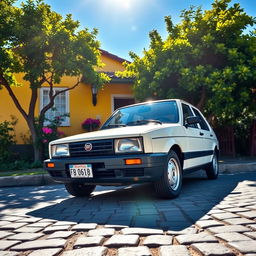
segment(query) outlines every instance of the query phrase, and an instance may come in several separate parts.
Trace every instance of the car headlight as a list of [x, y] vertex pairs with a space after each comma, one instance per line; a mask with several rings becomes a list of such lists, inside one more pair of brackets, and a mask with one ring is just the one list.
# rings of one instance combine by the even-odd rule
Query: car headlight
[[51, 155], [52, 157], [56, 157], [69, 156], [69, 145], [67, 144], [58, 144], [56, 145], [52, 145], [51, 148]]
[[124, 153], [139, 152], [143, 152], [143, 148], [142, 139], [140, 138], [124, 138], [122, 139], [116, 139], [115, 142], [115, 152], [118, 153]]

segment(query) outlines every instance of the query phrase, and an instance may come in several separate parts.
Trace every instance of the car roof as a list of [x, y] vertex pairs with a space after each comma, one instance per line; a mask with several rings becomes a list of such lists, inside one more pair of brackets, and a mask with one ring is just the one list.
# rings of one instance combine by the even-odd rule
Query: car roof
[[189, 103], [181, 99], [173, 99], [169, 98], [171, 99], [156, 100], [152, 100], [151, 102], [151, 100], [138, 103], [128, 105], [118, 108], [119, 109], [120, 109], [132, 106], [136, 106], [153, 103], [161, 102], [170, 101], [174, 101], [184, 103], [192, 106], [196, 108], [196, 107]]

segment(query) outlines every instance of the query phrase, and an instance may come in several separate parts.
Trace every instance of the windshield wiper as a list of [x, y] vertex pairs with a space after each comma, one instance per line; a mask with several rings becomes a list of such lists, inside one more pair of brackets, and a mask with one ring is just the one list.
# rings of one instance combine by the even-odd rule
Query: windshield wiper
[[140, 125], [149, 123], [153, 122], [154, 123], [162, 124], [163, 123], [159, 120], [150, 119], [146, 119], [144, 120], [139, 120], [131, 122], [129, 122], [127, 123], [128, 127], [130, 125]]

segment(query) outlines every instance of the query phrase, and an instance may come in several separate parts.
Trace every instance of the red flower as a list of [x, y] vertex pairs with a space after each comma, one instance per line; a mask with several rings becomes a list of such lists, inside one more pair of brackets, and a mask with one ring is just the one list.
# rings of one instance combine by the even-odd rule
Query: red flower
[[48, 134], [52, 134], [53, 132], [53, 130], [51, 128], [47, 127], [43, 127], [42, 129], [43, 133]]

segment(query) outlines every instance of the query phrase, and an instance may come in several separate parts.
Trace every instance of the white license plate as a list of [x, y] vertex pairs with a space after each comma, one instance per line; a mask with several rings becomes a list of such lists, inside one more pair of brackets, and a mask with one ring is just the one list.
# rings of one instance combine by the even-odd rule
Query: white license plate
[[75, 165], [69, 165], [69, 167], [71, 178], [93, 178], [92, 165], [90, 164], [77, 164]]

